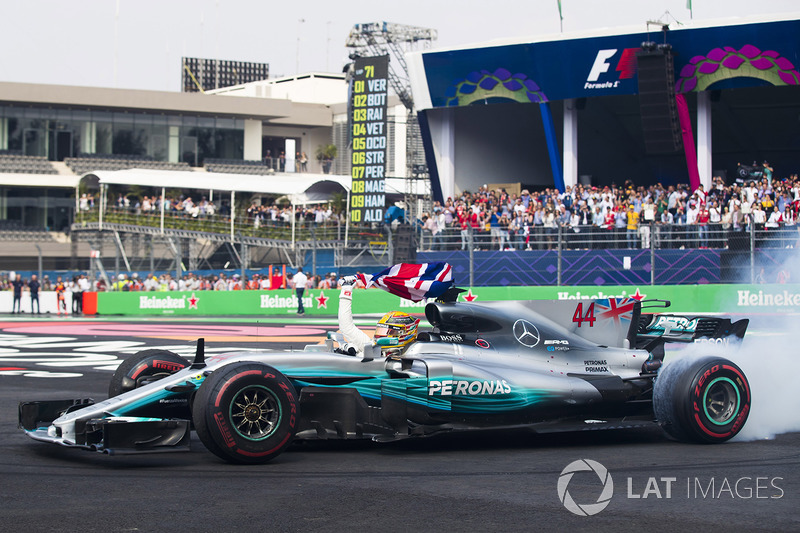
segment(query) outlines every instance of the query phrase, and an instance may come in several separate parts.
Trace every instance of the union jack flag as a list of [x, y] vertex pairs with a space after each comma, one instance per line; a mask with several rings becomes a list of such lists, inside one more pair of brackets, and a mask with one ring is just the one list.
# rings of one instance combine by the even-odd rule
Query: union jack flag
[[[625, 328], [629, 325], [633, 317], [633, 313], [636, 301], [636, 298], [627, 298], [621, 299], [610, 298], [609, 300], [598, 300], [597, 305], [598, 310], [601, 311], [598, 315], [598, 319], [613, 319], [616, 327], [621, 325], [621, 318], [625, 323]], [[608, 305], [602, 305], [604, 301], [608, 301]]]
[[454, 284], [452, 268], [448, 263], [437, 262], [435, 263], [411, 264], [402, 263], [392, 266], [378, 273], [371, 275], [360, 274], [358, 277], [366, 287], [377, 286], [397, 296], [416, 302], [429, 298], [438, 298]]

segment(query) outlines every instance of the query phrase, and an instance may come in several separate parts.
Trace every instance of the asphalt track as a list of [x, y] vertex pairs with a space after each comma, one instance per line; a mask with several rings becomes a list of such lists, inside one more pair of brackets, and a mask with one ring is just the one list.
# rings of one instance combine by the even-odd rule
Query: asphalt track
[[[105, 398], [112, 369], [125, 357], [145, 347], [164, 346], [189, 356], [196, 336], [204, 336], [209, 351], [249, 348], [282, 349], [320, 342], [335, 324], [329, 319], [253, 319], [135, 320], [32, 319], [0, 317], [0, 531], [309, 531], [380, 530], [528, 531], [535, 530], [673, 531], [706, 529], [800, 531], [800, 433], [787, 433], [772, 439], [712, 446], [681, 444], [666, 439], [659, 430], [628, 430], [544, 435], [516, 432], [450, 436], [388, 444], [341, 442], [296, 445], [268, 465], [235, 467], [216, 459], [194, 436], [190, 453], [113, 457], [32, 442], [15, 427], [19, 400], [90, 397]], [[591, 459], [606, 468], [614, 485], [607, 507], [594, 516], [577, 516], [564, 508], [557, 488], [560, 474], [573, 460]], [[569, 497], [580, 504], [595, 503], [603, 490], [600, 478], [593, 472], [577, 472], [566, 486]]]

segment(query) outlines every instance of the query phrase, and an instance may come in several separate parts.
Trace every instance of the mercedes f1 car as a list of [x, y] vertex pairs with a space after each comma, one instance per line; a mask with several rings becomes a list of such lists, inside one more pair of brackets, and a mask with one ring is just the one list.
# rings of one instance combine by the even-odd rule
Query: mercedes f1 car
[[192, 426], [204, 445], [222, 459], [237, 463], [262, 463], [276, 457], [295, 439], [371, 439], [382, 442], [451, 432], [500, 428], [529, 428], [538, 432], [589, 430], [659, 425], [677, 440], [720, 443], [740, 432], [750, 412], [751, 390], [743, 371], [731, 361], [718, 357], [685, 357], [680, 363], [663, 365], [665, 343], [743, 337], [749, 321], [642, 312], [646, 309], [664, 310], [670, 302], [619, 298], [590, 300], [460, 303], [451, 296], [426, 304], [425, 315], [433, 329], [423, 333], [402, 355], [383, 357], [380, 345], [368, 347], [364, 355], [340, 354], [335, 333], [322, 345], [307, 346], [303, 351], [229, 353], [204, 357], [201, 338], [193, 363], [165, 350], [145, 350], [125, 360], [112, 377], [108, 399], [95, 403], [89, 399], [20, 403], [18, 424], [34, 440], [113, 454], [188, 450]]

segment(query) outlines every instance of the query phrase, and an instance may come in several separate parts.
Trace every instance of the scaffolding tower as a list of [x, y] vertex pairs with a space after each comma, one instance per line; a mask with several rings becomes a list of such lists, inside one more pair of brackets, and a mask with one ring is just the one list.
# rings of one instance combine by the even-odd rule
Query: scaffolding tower
[[385, 22], [355, 24], [347, 37], [346, 46], [352, 49], [350, 59], [388, 55], [389, 59], [388, 75], [390, 87], [406, 108], [406, 169], [405, 174], [406, 184], [405, 201], [408, 220], [412, 221], [424, 212], [431, 209], [431, 191], [419, 126], [415, 113], [405, 53], [419, 48], [428, 49], [437, 37], [437, 31], [433, 29]]

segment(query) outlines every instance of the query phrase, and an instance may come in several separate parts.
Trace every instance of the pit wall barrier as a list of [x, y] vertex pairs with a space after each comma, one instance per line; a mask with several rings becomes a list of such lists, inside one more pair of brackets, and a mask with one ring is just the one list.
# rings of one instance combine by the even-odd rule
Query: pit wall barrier
[[[57, 314], [57, 295], [55, 291], [39, 291], [39, 306], [42, 314]], [[0, 291], [0, 313], [11, 313], [13, 308], [13, 291]], [[30, 292], [24, 291], [21, 296], [20, 305], [21, 303], [21, 311], [25, 314], [31, 314], [31, 304]], [[65, 292], [66, 309], [71, 313], [72, 307], [72, 293]]]
[[[459, 295], [459, 301], [472, 301], [476, 303], [500, 300], [571, 300], [597, 298], [622, 297], [668, 300], [672, 302], [669, 312], [686, 313], [740, 314], [744, 315], [800, 312], [800, 284], [771, 284], [754, 285], [732, 284], [713, 284], [715, 285], [643, 286], [511, 287], [475, 287]], [[195, 316], [244, 315], [291, 316], [296, 314], [298, 306], [297, 297], [292, 289], [268, 291], [120, 292], [84, 293], [84, 310], [89, 315], [95, 306], [97, 315], [132, 315]], [[382, 314], [390, 310], [401, 310], [411, 313], [423, 313], [425, 302], [413, 303], [377, 289], [356, 289], [353, 298], [353, 311], [357, 314]], [[335, 316], [338, 310], [339, 290], [305, 290], [303, 301], [306, 315]], [[11, 293], [4, 293], [7, 298], [7, 310], [11, 310]], [[4, 310], [6, 300], [0, 300]]]

